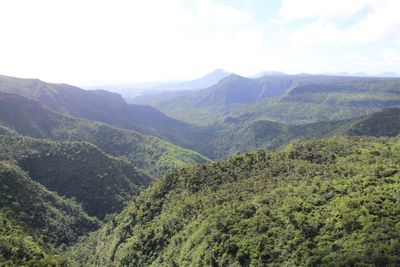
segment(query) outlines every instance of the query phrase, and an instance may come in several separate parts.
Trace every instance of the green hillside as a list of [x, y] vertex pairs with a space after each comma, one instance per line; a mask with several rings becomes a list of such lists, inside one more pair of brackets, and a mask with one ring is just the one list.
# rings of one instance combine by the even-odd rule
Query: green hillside
[[57, 194], [49, 191], [44, 187], [38, 183], [33, 181], [23, 170], [9, 162], [0, 161], [0, 260], [1, 266], [64, 266], [65, 258], [56, 255], [63, 246], [72, 244], [77, 241], [79, 237], [87, 233], [96, 229], [99, 225], [97, 220], [88, 216], [79, 205], [69, 199], [63, 198]]
[[102, 122], [117, 127], [136, 131], [143, 134], [153, 135], [168, 140], [178, 141], [181, 134], [190, 127], [185, 123], [171, 118], [154, 108], [147, 106], [129, 104], [118, 94], [102, 90], [84, 90], [75, 86], [64, 84], [47, 83], [37, 79], [24, 79], [11, 77], [0, 75], [0, 92], [18, 94], [25, 97], [39, 101], [43, 106], [63, 114], [85, 119]]
[[220, 162], [180, 170], [161, 178], [134, 199], [121, 214], [116, 216], [96, 233], [74, 248], [73, 257], [84, 266], [305, 266], [395, 266], [400, 264], [399, 192], [400, 184], [400, 139], [385, 139], [336, 137], [324, 140], [301, 142], [290, 145], [280, 151], [274, 152], [256, 151], [246, 154], [239, 154]]
[[154, 106], [173, 117], [192, 123], [203, 125], [211, 122], [223, 115], [234, 110], [238, 106], [257, 102], [266, 99], [282, 95], [292, 86], [296, 79], [294, 76], [282, 77], [266, 77], [255, 79], [244, 78], [238, 75], [232, 74], [211, 87], [205, 89], [192, 91], [174, 98], [156, 102]]
[[189, 122], [204, 125], [228, 115], [238, 116], [245, 115], [249, 119], [265, 119], [283, 122], [307, 123], [330, 119], [340, 120], [359, 116], [378, 111], [385, 107], [400, 106], [399, 94], [400, 86], [400, 79], [392, 78], [379, 78], [349, 77], [314, 75], [300, 75], [266, 76], [254, 79], [245, 78], [237, 75], [231, 75], [222, 80], [217, 84], [206, 89], [193, 91], [184, 95], [158, 102], [155, 106], [170, 116]]
[[396, 78], [377, 79], [365, 78], [358, 78], [360, 80], [335, 82], [318, 84], [319, 83], [295, 87], [286, 95], [273, 101], [266, 101], [251, 105], [247, 107], [243, 107], [234, 112], [234, 116], [246, 114], [249, 119], [267, 119], [287, 123], [301, 124], [320, 121], [349, 119], [350, 118], [361, 116], [371, 113], [380, 111], [385, 108], [394, 107], [400, 107], [400, 79]]
[[400, 109], [396, 108], [390, 108], [383, 111], [364, 116], [346, 120], [336, 121], [323, 121], [300, 125], [295, 125], [285, 124], [267, 120], [248, 120], [247, 116], [241, 117], [227, 117], [223, 120], [219, 121], [207, 126], [199, 127], [193, 129], [191, 142], [188, 147], [212, 159], [222, 159], [236, 152], [245, 152], [260, 148], [275, 149], [289, 143], [294, 140], [300, 140], [318, 138], [335, 135], [384, 136], [395, 136], [400, 134]]
[[107, 214], [119, 211], [123, 208], [124, 202], [128, 200], [143, 187], [147, 186], [150, 181], [149, 177], [137, 171], [129, 162], [119, 159], [110, 157], [96, 147], [88, 143], [76, 142], [65, 142], [57, 143], [48, 141], [16, 136], [0, 136], [0, 160], [7, 160], [13, 162], [29, 173], [30, 177], [41, 184], [63, 196], [74, 197], [90, 215], [96, 216], [102, 219]]
[[[204, 163], [208, 160], [196, 153], [180, 148], [154, 137], [144, 136], [134, 132], [113, 128], [106, 125], [64, 116], [44, 108], [39, 104], [16, 95], [0, 94], [0, 112], [0, 123], [13, 128], [19, 133], [39, 138], [46, 138], [54, 140], [68, 140], [87, 141], [93, 143], [107, 153], [115, 156], [124, 157], [130, 161], [140, 170], [154, 176], [165, 173], [171, 169], [183, 167], [188, 164], [199, 163]], [[244, 152], [259, 148], [277, 148], [294, 140], [316, 138], [340, 134], [374, 136], [392, 136], [399, 133], [400, 109], [388, 109], [383, 112], [378, 112], [374, 114], [348, 120], [338, 121], [324, 121], [300, 125], [294, 125], [284, 124], [267, 120], [254, 120], [246, 115], [235, 117], [226, 117], [225, 119], [206, 126], [194, 127], [184, 135], [181, 141], [181, 145], [198, 152], [212, 159], [222, 159], [238, 151]]]
[[142, 135], [136, 132], [116, 128], [100, 123], [84, 120], [62, 115], [45, 108], [39, 102], [14, 94], [10, 94], [0, 93], [0, 125], [6, 126], [14, 130], [18, 133], [36, 138], [49, 139], [57, 141], [63, 141], [67, 140], [76, 141], [86, 141], [95, 145], [108, 154], [119, 157], [123, 157], [130, 161], [137, 169], [153, 176], [165, 173], [169, 170], [197, 163], [206, 163], [208, 159], [195, 152], [181, 148], [155, 137]]
[[347, 134], [352, 135], [377, 136], [375, 137], [384, 136], [395, 136], [400, 134], [400, 109], [396, 108], [392, 108], [380, 112], [371, 114], [367, 116], [362, 120], [353, 125], [351, 128], [346, 131]]

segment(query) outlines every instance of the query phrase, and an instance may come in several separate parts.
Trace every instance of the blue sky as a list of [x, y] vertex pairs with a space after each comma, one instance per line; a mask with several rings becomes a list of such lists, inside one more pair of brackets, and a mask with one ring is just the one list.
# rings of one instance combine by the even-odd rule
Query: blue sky
[[0, 5], [0, 74], [22, 77], [34, 77], [53, 82], [64, 82], [84, 86], [119, 84], [123, 83], [189, 79], [198, 77], [217, 68], [244, 75], [252, 75], [264, 70], [275, 70], [289, 73], [354, 72], [361, 71], [373, 74], [385, 72], [400, 72], [400, 17], [397, 13], [400, 8], [400, 0], [234, 0], [85, 0], [1, 0]]

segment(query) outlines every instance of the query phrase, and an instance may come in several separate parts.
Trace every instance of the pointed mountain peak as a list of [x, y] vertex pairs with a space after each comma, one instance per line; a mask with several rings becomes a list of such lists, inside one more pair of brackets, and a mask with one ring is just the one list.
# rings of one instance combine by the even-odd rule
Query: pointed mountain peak
[[231, 74], [220, 81], [223, 82], [227, 82], [239, 80], [243, 79], [247, 79], [245, 77], [238, 75], [234, 73]]
[[207, 79], [220, 80], [230, 75], [232, 73], [227, 72], [220, 68], [218, 69], [216, 69], [209, 73], [204, 76], [203, 75], [203, 79], [205, 78]]

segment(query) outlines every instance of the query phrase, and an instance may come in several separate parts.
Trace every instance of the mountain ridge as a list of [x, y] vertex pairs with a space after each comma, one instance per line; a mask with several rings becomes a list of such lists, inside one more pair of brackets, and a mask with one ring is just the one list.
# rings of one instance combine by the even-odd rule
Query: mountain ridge
[[323, 121], [299, 125], [293, 125], [267, 120], [252, 120], [248, 121], [246, 117], [226, 117], [223, 121], [219, 121], [208, 126], [199, 127], [193, 131], [193, 136], [196, 141], [191, 143], [188, 147], [214, 160], [222, 159], [237, 152], [247, 152], [252, 150], [261, 148], [266, 149], [277, 149], [295, 140], [303, 140], [338, 135], [350, 135], [384, 137], [392, 137], [400, 134], [400, 108], [389, 108], [382, 111], [351, 119], [335, 121]]
[[48, 139], [55, 141], [86, 141], [95, 145], [108, 154], [118, 157], [124, 157], [130, 161], [136, 168], [153, 176], [159, 175], [179, 166], [187, 164], [204, 163], [209, 160], [199, 154], [183, 148], [178, 147], [167, 142], [151, 136], [146, 136], [133, 131], [115, 128], [102, 123], [90, 121], [63, 115], [44, 107], [37, 101], [15, 94], [10, 94], [0, 93], [0, 124], [15, 130], [19, 134], [30, 136], [35, 138]]
[[[302, 75], [268, 76], [252, 79], [232, 75], [220, 81], [217, 85], [156, 103], [154, 106], [172, 117], [191, 123], [202, 125], [206, 125], [229, 115], [248, 114], [254, 116], [253, 120], [263, 118], [288, 123], [301, 124], [325, 120], [336, 120], [365, 115], [369, 113], [378, 111], [385, 107], [398, 106], [399, 97], [397, 93], [400, 89], [400, 78], [347, 77], [316, 75]], [[303, 90], [303, 95], [295, 94]], [[390, 102], [390, 98], [395, 101]]]
[[97, 219], [88, 215], [77, 202], [60, 196], [56, 193], [50, 191], [40, 184], [32, 180], [29, 175], [17, 166], [8, 161], [0, 161], [0, 262], [6, 266], [64, 266], [66, 262], [65, 256], [60, 255], [66, 246], [78, 241], [78, 239], [99, 227], [100, 223]]
[[76, 198], [80, 202], [88, 214], [103, 219], [108, 214], [116, 212], [122, 209], [124, 202], [150, 183], [151, 179], [146, 175], [137, 171], [129, 162], [109, 156], [90, 143], [78, 142], [54, 142], [46, 140], [41, 140], [18, 136], [0, 136], [0, 160], [11, 161], [29, 174], [31, 178], [52, 191], [56, 191], [59, 195]]
[[180, 132], [187, 130], [188, 124], [169, 117], [156, 109], [149, 106], [127, 104], [121, 95], [103, 90], [96, 90], [88, 91], [72, 85], [47, 83], [37, 79], [23, 79], [5, 76], [0, 76], [0, 92], [11, 93], [15, 93], [39, 101], [42, 105], [60, 113], [80, 118], [102, 122], [115, 127], [133, 130], [143, 134], [152, 135], [162, 138], [162, 139], [175, 140], [179, 139]]

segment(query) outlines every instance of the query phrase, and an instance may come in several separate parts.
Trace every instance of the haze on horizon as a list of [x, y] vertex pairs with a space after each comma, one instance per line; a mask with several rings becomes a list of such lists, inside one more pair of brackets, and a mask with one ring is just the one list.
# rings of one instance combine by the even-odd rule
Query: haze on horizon
[[400, 9], [400, 0], [338, 0], [334, 1], [320, 0], [274, 0], [270, 1], [254, 0], [164, 0], [129, 1], [89, 0], [85, 1], [71, 0], [56, 1], [46, 0], [5, 0], [0, 2], [0, 74], [21, 77], [39, 78], [46, 81], [69, 83], [81, 86], [190, 79], [199, 77], [217, 68], [243, 75], [253, 75], [264, 70], [282, 71], [287, 73], [356, 72], [366, 72], [372, 74], [387, 72], [400, 72], [400, 18], [397, 14]]

